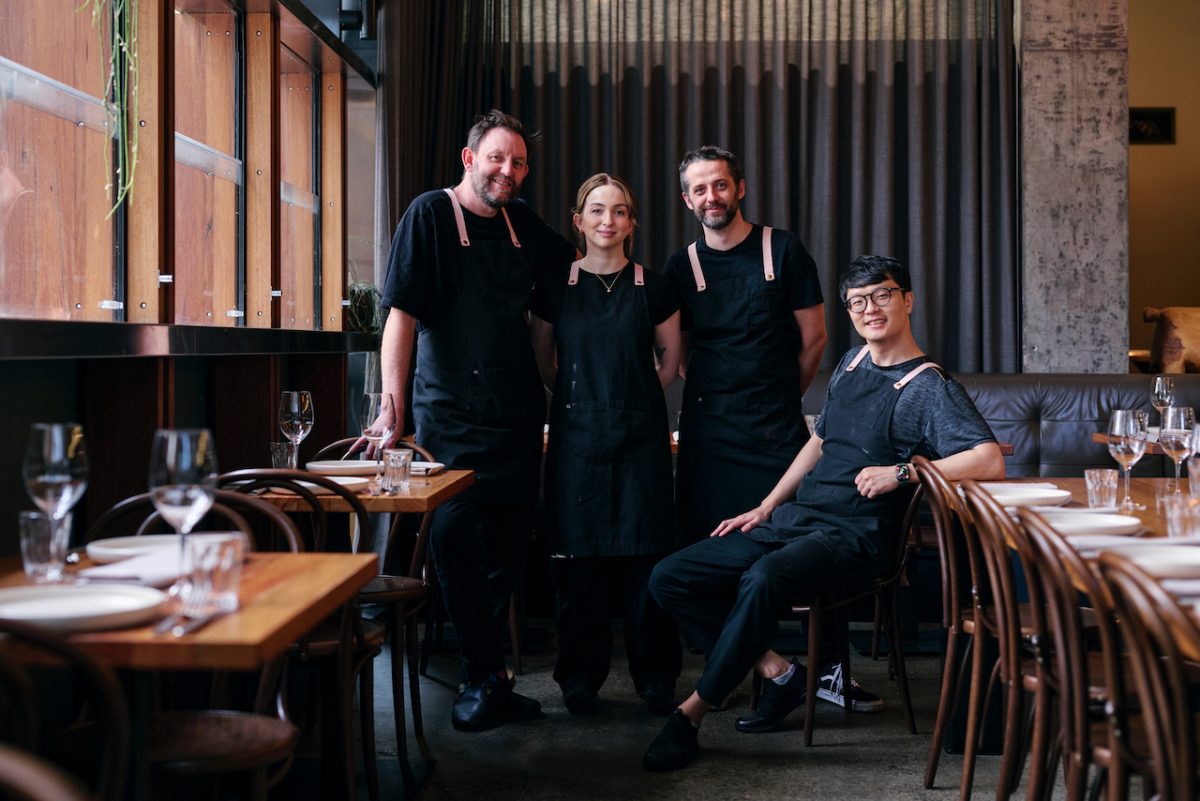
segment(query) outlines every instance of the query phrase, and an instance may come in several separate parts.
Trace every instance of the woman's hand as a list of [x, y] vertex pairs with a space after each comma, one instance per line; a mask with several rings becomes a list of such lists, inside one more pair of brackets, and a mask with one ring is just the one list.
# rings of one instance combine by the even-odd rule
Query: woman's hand
[[723, 537], [734, 531], [747, 532], [760, 525], [769, 518], [773, 510], [764, 504], [754, 509], [730, 519], [723, 520], [710, 535], [710, 537]]

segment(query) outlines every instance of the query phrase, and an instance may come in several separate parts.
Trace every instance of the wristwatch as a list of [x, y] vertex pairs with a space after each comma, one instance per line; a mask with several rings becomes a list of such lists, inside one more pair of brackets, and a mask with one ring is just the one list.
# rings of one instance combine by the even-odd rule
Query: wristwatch
[[897, 482], [903, 484], [909, 482], [911, 479], [911, 466], [907, 463], [896, 464], [896, 478]]

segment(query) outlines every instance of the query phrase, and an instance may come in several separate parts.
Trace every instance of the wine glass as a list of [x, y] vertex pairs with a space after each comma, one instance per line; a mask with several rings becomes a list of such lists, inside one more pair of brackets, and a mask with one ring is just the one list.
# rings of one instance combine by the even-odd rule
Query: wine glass
[[1145, 506], [1133, 502], [1130, 495], [1130, 469], [1144, 454], [1146, 446], [1146, 430], [1145, 417], [1134, 410], [1115, 410], [1110, 418], [1108, 430], [1108, 447], [1110, 454], [1122, 467], [1124, 474], [1125, 496], [1119, 508], [1126, 513], [1145, 510]]
[[1181, 490], [1179, 483], [1182, 461], [1192, 453], [1192, 436], [1195, 419], [1193, 407], [1168, 406], [1162, 412], [1162, 422], [1158, 442], [1163, 451], [1175, 462], [1175, 493], [1179, 494]]
[[1151, 401], [1153, 406], [1160, 415], [1160, 425], [1164, 409], [1172, 405], [1174, 398], [1174, 385], [1172, 377], [1165, 375], [1158, 375], [1153, 380]]
[[52, 542], [59, 543], [65, 552], [70, 533], [65, 528], [66, 517], [86, 489], [88, 465], [83, 427], [77, 423], [36, 423], [31, 426], [22, 468], [22, 474], [28, 494], [38, 507], [53, 520]]
[[396, 426], [394, 402], [391, 393], [364, 393], [359, 419], [363, 436], [373, 448], [377, 462], [377, 473], [369, 489], [372, 494], [377, 494], [380, 488], [382, 465], [382, 444], [390, 438]]
[[306, 438], [311, 431], [314, 423], [314, 414], [312, 398], [310, 391], [284, 391], [281, 396], [278, 413], [279, 425], [281, 431], [291, 444], [289, 463], [290, 469], [298, 469], [298, 451], [300, 443]]
[[152, 501], [161, 516], [179, 534], [180, 550], [180, 578], [170, 590], [170, 594], [182, 600], [190, 591], [190, 567], [187, 563], [186, 536], [212, 507], [218, 477], [214, 437], [209, 429], [156, 430], [152, 445], [149, 472], [149, 484]]

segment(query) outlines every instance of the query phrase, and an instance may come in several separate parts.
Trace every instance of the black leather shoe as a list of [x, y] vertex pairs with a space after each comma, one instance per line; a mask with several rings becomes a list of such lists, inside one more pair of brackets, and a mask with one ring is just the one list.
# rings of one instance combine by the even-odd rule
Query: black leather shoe
[[738, 731], [746, 733], [758, 733], [774, 731], [780, 728], [789, 713], [804, 703], [806, 695], [807, 676], [805, 667], [801, 665], [793, 658], [792, 663], [795, 667], [794, 673], [786, 683], [781, 685], [769, 679], [764, 679], [757, 709], [737, 719], [734, 726]]
[[663, 728], [647, 748], [642, 761], [643, 768], [652, 771], [665, 771], [681, 769], [693, 761], [698, 751], [698, 728], [677, 708], [668, 718]]
[[599, 701], [597, 691], [583, 684], [577, 684], [563, 689], [563, 698], [566, 708], [572, 715], [583, 716], [590, 716], [599, 713]]
[[538, 701], [513, 692], [511, 678], [502, 679], [495, 675], [490, 675], [481, 683], [464, 685], [452, 707], [452, 726], [459, 731], [474, 732], [486, 730], [509, 721], [538, 719], [544, 716]]
[[658, 684], [647, 684], [639, 690], [638, 694], [641, 699], [645, 701], [647, 709], [654, 715], [663, 716], [669, 715], [676, 707], [673, 688]]

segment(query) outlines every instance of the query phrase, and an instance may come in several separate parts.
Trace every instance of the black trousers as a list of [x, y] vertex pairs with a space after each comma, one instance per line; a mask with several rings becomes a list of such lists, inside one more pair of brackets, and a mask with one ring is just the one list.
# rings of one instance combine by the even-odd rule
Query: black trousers
[[612, 651], [611, 619], [617, 611], [621, 617], [630, 673], [638, 691], [649, 685], [658, 685], [673, 689], [681, 670], [681, 649], [676, 625], [648, 593], [648, 579], [660, 555], [556, 558], [551, 560], [552, 572], [558, 590], [558, 611], [557, 620], [559, 652], [553, 676], [563, 690], [581, 685], [598, 692], [609, 674]]
[[[802, 536], [787, 542], [758, 542], [736, 532], [721, 538], [706, 538], [665, 558], [655, 567], [650, 580], [650, 592], [662, 607], [673, 616], [690, 642], [702, 650], [708, 662], [696, 687], [701, 698], [709, 704], [719, 705], [738, 685], [759, 658], [769, 649], [780, 615], [792, 604], [805, 603], [816, 593], [843, 586], [837, 558], [819, 538]], [[821, 647], [824, 654], [836, 653], [823, 637]]]
[[465, 681], [478, 684], [490, 673], [505, 670], [502, 642], [507, 625], [510, 600], [521, 574], [532, 533], [532, 508], [501, 505], [474, 501], [469, 490], [439, 506], [433, 517], [430, 544], [448, 615], [455, 627], [460, 645]]

